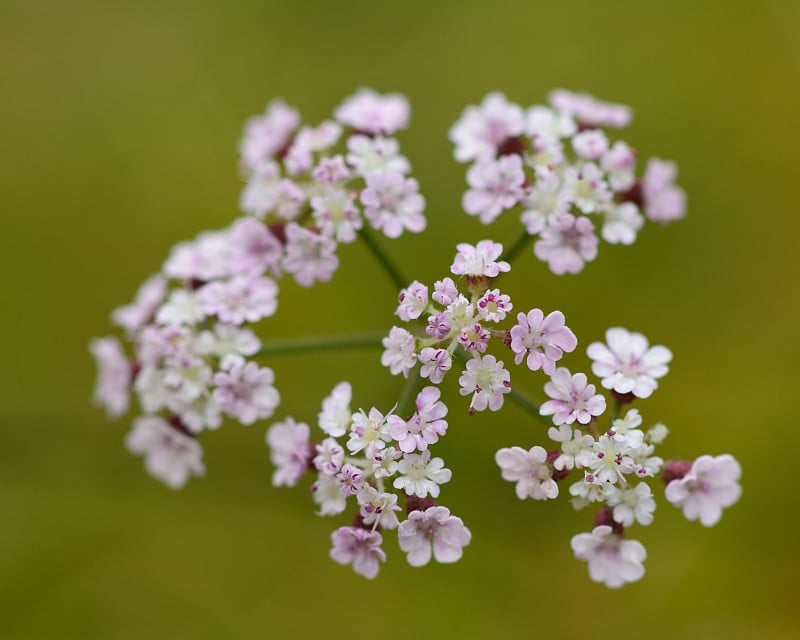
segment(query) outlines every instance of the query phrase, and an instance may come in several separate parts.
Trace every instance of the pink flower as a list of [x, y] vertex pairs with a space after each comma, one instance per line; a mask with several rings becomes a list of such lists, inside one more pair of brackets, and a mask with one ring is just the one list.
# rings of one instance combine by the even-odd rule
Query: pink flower
[[94, 391], [94, 400], [97, 405], [105, 408], [109, 418], [116, 418], [126, 413], [130, 404], [130, 395], [132, 379], [132, 371], [131, 364], [126, 357], [119, 340], [112, 337], [106, 338], [95, 338], [90, 343], [90, 352], [95, 358], [98, 369], [98, 373]]
[[672, 480], [667, 486], [665, 496], [673, 505], [682, 509], [685, 517], [690, 520], [699, 520], [706, 528], [715, 525], [721, 518], [723, 509], [736, 503], [741, 495], [739, 480], [741, 476], [741, 467], [737, 460], [728, 453], [715, 457], [704, 455], [695, 460], [687, 474], [681, 478]]
[[464, 371], [459, 379], [460, 388], [459, 393], [464, 396], [473, 394], [470, 406], [470, 411], [482, 411], [488, 408], [492, 411], [497, 411], [503, 406], [503, 394], [510, 393], [510, 373], [503, 366], [503, 361], [497, 361], [493, 355], [487, 355], [482, 357], [478, 356], [469, 360]]
[[677, 173], [677, 165], [673, 162], [652, 158], [648, 163], [641, 183], [645, 214], [650, 220], [665, 222], [676, 220], [684, 217], [686, 213], [686, 194], [682, 189], [674, 184]]
[[599, 342], [591, 343], [587, 350], [588, 356], [593, 360], [592, 369], [593, 373], [602, 378], [602, 386], [622, 394], [631, 393], [640, 398], [648, 398], [658, 386], [656, 379], [663, 377], [668, 371], [668, 364], [672, 358], [672, 352], [664, 346], [650, 347], [646, 337], [639, 333], [630, 332], [623, 328], [615, 327], [607, 330], [606, 335], [607, 345]]
[[144, 455], [147, 472], [173, 489], [180, 489], [192, 475], [201, 476], [206, 472], [202, 460], [202, 447], [195, 439], [186, 435], [173, 427], [162, 418], [155, 416], [141, 416], [134, 421], [133, 428], [127, 435], [125, 440], [126, 446], [131, 453]]
[[317, 166], [313, 170], [312, 175], [313, 179], [318, 182], [330, 184], [336, 184], [349, 178], [351, 173], [340, 154], [330, 158], [326, 157], [321, 159]]
[[587, 424], [591, 421], [593, 416], [600, 416], [606, 410], [606, 401], [603, 396], [595, 393], [595, 386], [587, 383], [587, 376], [581, 372], [572, 376], [567, 368], [559, 367], [553, 374], [550, 382], [546, 383], [544, 389], [547, 395], [552, 399], [542, 404], [540, 411], [540, 415], [552, 415], [554, 425], [571, 424], [576, 421], [581, 424]]
[[534, 309], [525, 314], [520, 312], [517, 317], [519, 323], [510, 329], [510, 347], [515, 353], [515, 364], [520, 364], [525, 358], [527, 367], [533, 371], [541, 369], [548, 375], [552, 375], [555, 371], [555, 363], [562, 357], [564, 352], [572, 352], [577, 345], [577, 339], [573, 332], [565, 326], [565, 317], [561, 311], [553, 311], [545, 317], [541, 309]]
[[418, 359], [421, 366], [419, 375], [423, 378], [429, 378], [431, 382], [437, 384], [441, 382], [446, 374], [452, 367], [452, 358], [446, 349], [436, 349], [429, 347], [425, 347], [420, 353]]
[[423, 510], [414, 510], [408, 515], [408, 519], [401, 523], [398, 530], [398, 542], [400, 547], [407, 555], [407, 561], [412, 566], [418, 567], [428, 564], [432, 555], [439, 563], [452, 563], [457, 561], [463, 556], [463, 548], [471, 542], [471, 532], [464, 525], [461, 519], [452, 515], [445, 506], [433, 506]]
[[494, 289], [485, 293], [476, 303], [476, 309], [479, 316], [484, 320], [491, 322], [498, 322], [502, 321], [513, 307], [510, 301], [510, 296], [500, 293], [499, 289]]
[[146, 280], [138, 290], [134, 300], [131, 304], [117, 308], [111, 314], [111, 322], [131, 333], [135, 332], [151, 321], [156, 310], [162, 303], [166, 294], [167, 280], [162, 274], [155, 274]]
[[365, 529], [343, 526], [333, 532], [331, 538], [333, 546], [330, 552], [330, 557], [336, 562], [343, 565], [351, 564], [355, 572], [369, 579], [375, 578], [380, 570], [379, 560], [384, 563], [386, 559], [385, 552], [381, 549], [382, 535], [376, 531], [369, 531]]
[[336, 244], [333, 239], [317, 234], [294, 223], [288, 223], [285, 228], [286, 238], [286, 254], [283, 260], [283, 266], [286, 271], [293, 274], [295, 279], [300, 286], [309, 287], [316, 281], [327, 281], [331, 279], [339, 264], [338, 258], [335, 254]]
[[425, 198], [418, 193], [418, 182], [412, 178], [406, 178], [401, 174], [389, 172], [374, 172], [366, 176], [366, 188], [361, 192], [360, 199], [365, 206], [364, 214], [374, 228], [381, 230], [389, 238], [398, 238], [405, 229], [415, 233], [421, 232], [426, 227], [426, 220], [422, 212], [425, 207]]
[[280, 265], [283, 254], [283, 248], [280, 242], [272, 233], [266, 225], [251, 217], [245, 217], [236, 221], [231, 228], [230, 239], [231, 250], [229, 263], [231, 272], [236, 274], [253, 275], [259, 275], [270, 270], [277, 278], [282, 274]]
[[502, 244], [487, 240], [481, 240], [475, 246], [465, 243], [457, 244], [457, 254], [451, 267], [451, 272], [456, 275], [496, 277], [502, 272], [509, 272], [511, 267], [507, 261], [497, 261], [503, 250]]
[[485, 329], [478, 323], [475, 323], [462, 328], [457, 338], [458, 343], [468, 352], [485, 352], [491, 335], [489, 331]]
[[341, 469], [344, 461], [345, 451], [335, 438], [327, 438], [321, 443], [315, 446], [316, 454], [312, 461], [315, 468], [321, 473], [332, 475], [336, 475]]
[[431, 297], [437, 302], [446, 306], [449, 305], [457, 299], [458, 295], [458, 290], [453, 280], [446, 276], [443, 280], [434, 282], [434, 291]]
[[528, 452], [519, 446], [498, 450], [495, 457], [496, 463], [500, 466], [503, 479], [517, 482], [515, 490], [519, 499], [531, 498], [537, 500], [553, 499], [557, 497], [559, 491], [558, 486], [552, 476], [552, 469], [547, 462], [547, 452], [542, 446], [534, 446]]
[[630, 107], [620, 104], [603, 102], [586, 93], [576, 93], [563, 89], [555, 89], [549, 95], [549, 102], [556, 108], [571, 115], [583, 125], [599, 127], [606, 126], [616, 128], [626, 127], [632, 119], [632, 113]]
[[288, 417], [283, 421], [272, 424], [266, 434], [266, 442], [270, 449], [270, 458], [272, 463], [276, 468], [272, 476], [272, 483], [274, 487], [284, 486], [295, 487], [308, 467], [312, 454], [312, 450], [309, 441], [310, 430], [307, 424], [295, 422], [294, 418]]
[[424, 312], [428, 305], [429, 300], [428, 298], [429, 294], [427, 286], [415, 280], [406, 288], [402, 290], [399, 295], [399, 304], [395, 313], [401, 320], [408, 321], [416, 319]]
[[571, 545], [576, 557], [588, 562], [589, 573], [592, 580], [603, 583], [610, 588], [619, 588], [625, 583], [637, 581], [643, 577], [644, 571], [643, 562], [646, 558], [646, 551], [642, 544], [633, 540], [624, 540], [607, 525], [599, 525], [590, 533], [577, 534], [572, 538]]
[[440, 400], [441, 393], [437, 387], [426, 387], [417, 394], [416, 402], [417, 412], [407, 420], [393, 414], [387, 418], [390, 436], [398, 442], [398, 448], [405, 453], [409, 453], [415, 450], [423, 451], [445, 434], [447, 427], [447, 422], [443, 419], [447, 414], [448, 409]]
[[359, 210], [355, 205], [353, 196], [346, 191], [333, 187], [329, 187], [321, 194], [311, 199], [312, 214], [321, 234], [332, 238], [341, 243], [349, 243], [355, 241], [356, 233], [363, 225]]
[[342, 123], [351, 127], [357, 131], [375, 135], [390, 135], [408, 126], [410, 111], [409, 103], [403, 95], [394, 93], [381, 95], [371, 89], [361, 88], [353, 95], [347, 98], [334, 112], [335, 118]]
[[572, 138], [572, 144], [576, 154], [582, 158], [589, 160], [596, 160], [605, 154], [609, 147], [607, 138], [601, 130], [597, 129], [585, 130], [579, 133]]
[[267, 277], [237, 276], [227, 281], [214, 281], [204, 286], [199, 292], [205, 313], [216, 316], [224, 323], [239, 325], [245, 322], [256, 322], [261, 319], [273, 315], [277, 308], [277, 299], [278, 287], [272, 279]]
[[280, 395], [273, 385], [274, 379], [274, 372], [268, 367], [259, 368], [255, 362], [250, 362], [246, 364], [238, 363], [233, 366], [227, 371], [222, 371], [215, 374], [212, 383], [217, 387], [213, 393], [213, 397], [225, 413], [239, 420], [242, 424], [249, 425], [254, 423], [258, 419], [270, 418], [280, 401]]
[[388, 367], [393, 375], [401, 374], [406, 378], [410, 369], [414, 366], [416, 361], [415, 346], [416, 342], [414, 336], [404, 329], [397, 327], [392, 327], [389, 336], [383, 338], [382, 343], [385, 349], [381, 357], [381, 365]]
[[293, 108], [278, 100], [274, 100], [268, 104], [265, 115], [249, 118], [245, 125], [244, 136], [240, 143], [240, 151], [242, 158], [242, 164], [245, 169], [252, 170], [261, 162], [277, 154], [288, 142], [292, 131], [298, 126], [300, 119], [299, 113]]
[[495, 157], [499, 148], [507, 139], [519, 136], [524, 131], [525, 117], [522, 109], [519, 105], [509, 102], [503, 94], [494, 92], [486, 95], [479, 107], [474, 105], [466, 107], [458, 121], [451, 127], [449, 134], [450, 140], [455, 144], [454, 157], [459, 162], [490, 159]]
[[488, 224], [494, 221], [503, 211], [516, 205], [525, 195], [524, 185], [526, 178], [523, 170], [521, 157], [517, 155], [507, 155], [496, 159], [483, 160], [471, 166], [467, 173], [467, 179], [470, 189], [463, 195], [462, 206], [469, 215], [477, 215], [482, 223]]
[[552, 272], [558, 275], [579, 273], [583, 269], [584, 263], [596, 258], [598, 250], [598, 239], [594, 234], [594, 226], [588, 218], [582, 217], [577, 218], [570, 214], [564, 214], [551, 225], [542, 230], [540, 238], [534, 245], [534, 252], [537, 258], [547, 262]]

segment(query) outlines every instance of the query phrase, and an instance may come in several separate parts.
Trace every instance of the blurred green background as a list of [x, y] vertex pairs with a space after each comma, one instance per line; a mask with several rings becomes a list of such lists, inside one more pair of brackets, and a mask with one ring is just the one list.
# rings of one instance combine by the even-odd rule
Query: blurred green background
[[[0, 320], [0, 638], [201, 639], [347, 637], [427, 637], [683, 637], [792, 639], [800, 637], [797, 487], [789, 454], [797, 442], [798, 296], [798, 120], [800, 102], [800, 2], [248, 2], [96, 1], [49, 2], [27, 1], [0, 3], [0, 252], [3, 310]], [[529, 254], [518, 260], [507, 284], [519, 307], [561, 308], [583, 345], [564, 361], [573, 370], [589, 367], [582, 350], [613, 324], [639, 330], [676, 354], [670, 374], [641, 409], [648, 424], [662, 419], [672, 430], [662, 455], [691, 458], [703, 453], [733, 452], [743, 464], [743, 499], [708, 531], [660, 499], [654, 526], [630, 532], [648, 548], [645, 580], [615, 592], [594, 584], [568, 547], [572, 534], [590, 529], [590, 513], [575, 513], [564, 499], [546, 504], [518, 501], [492, 461], [498, 446], [542, 444], [545, 430], [513, 406], [497, 415], [465, 416], [463, 401], [451, 403], [451, 428], [438, 450], [455, 474], [441, 497], [475, 534], [462, 563], [412, 570], [389, 535], [389, 561], [373, 583], [328, 560], [329, 531], [347, 521], [317, 518], [306, 490], [272, 489], [263, 423], [247, 428], [230, 425], [203, 438], [208, 475], [175, 494], [151, 478], [121, 444], [131, 418], [112, 424], [89, 402], [95, 370], [86, 350], [89, 337], [111, 333], [108, 311], [131, 298], [141, 280], [159, 267], [171, 245], [204, 229], [226, 226], [238, 213], [237, 143], [243, 120], [280, 95], [316, 123], [360, 85], [407, 93], [413, 106], [412, 128], [399, 136], [428, 201], [429, 233], [385, 244], [409, 276], [430, 282], [446, 273], [456, 241], [511, 240], [519, 224], [510, 216], [489, 231], [458, 211], [465, 170], [453, 162], [446, 131], [466, 105], [497, 89], [524, 105], [543, 102], [549, 88], [563, 86], [634, 106], [635, 122], [622, 136], [645, 157], [676, 158], [691, 207], [687, 220], [664, 228], [649, 224], [632, 248], [606, 246], [580, 277], [555, 277]], [[270, 336], [388, 328], [396, 293], [360, 246], [347, 246], [336, 281], [307, 291], [286, 284]], [[313, 420], [322, 397], [340, 378], [354, 381], [356, 405], [392, 406], [401, 382], [380, 371], [377, 351], [273, 359], [283, 403], [280, 414]], [[523, 384], [537, 393], [545, 378], [531, 375]]]

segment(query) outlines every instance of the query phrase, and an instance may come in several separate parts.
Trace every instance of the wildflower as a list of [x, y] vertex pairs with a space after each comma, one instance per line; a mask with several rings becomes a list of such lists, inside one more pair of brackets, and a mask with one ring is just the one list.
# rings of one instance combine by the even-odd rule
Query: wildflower
[[520, 500], [530, 497], [537, 500], [552, 499], [558, 496], [558, 486], [552, 477], [552, 470], [547, 461], [547, 451], [540, 446], [534, 446], [528, 451], [516, 446], [498, 450], [495, 456], [495, 460], [500, 467], [503, 479], [516, 482], [516, 493]]
[[592, 580], [603, 583], [609, 588], [619, 588], [625, 583], [637, 581], [644, 575], [643, 562], [646, 558], [646, 551], [642, 544], [633, 540], [624, 540], [607, 525], [601, 525], [594, 528], [591, 533], [576, 534], [571, 541], [571, 546], [577, 558], [588, 561], [589, 574]]
[[737, 460], [728, 453], [714, 457], [705, 454], [696, 459], [687, 473], [681, 478], [672, 480], [667, 486], [665, 496], [674, 505], [682, 509], [685, 517], [690, 520], [699, 520], [706, 528], [715, 525], [721, 518], [723, 509], [736, 503], [741, 495], [739, 480], [741, 476], [741, 467]]
[[576, 421], [581, 424], [588, 424], [594, 416], [600, 416], [606, 409], [606, 402], [604, 397], [595, 393], [595, 386], [587, 383], [587, 376], [581, 372], [571, 376], [569, 369], [559, 367], [553, 374], [550, 381], [544, 387], [545, 392], [551, 399], [541, 405], [540, 415], [553, 415], [553, 421], [556, 425], [571, 424]]
[[131, 364], [125, 356], [120, 341], [115, 338], [109, 337], [93, 339], [90, 344], [90, 350], [96, 361], [98, 369], [98, 373], [94, 391], [94, 400], [97, 405], [105, 408], [109, 418], [116, 418], [126, 414], [130, 404], [130, 394], [132, 379], [132, 371]]
[[355, 572], [367, 578], [372, 579], [376, 577], [380, 569], [379, 560], [385, 563], [386, 556], [380, 545], [382, 544], [382, 537], [380, 533], [359, 528], [344, 526], [334, 531], [331, 537], [333, 547], [330, 552], [330, 556], [333, 560], [342, 565], [351, 564]]
[[503, 366], [503, 361], [498, 361], [492, 355], [474, 357], [467, 362], [466, 369], [459, 378], [460, 394], [465, 396], [472, 393], [473, 397], [470, 403], [470, 411], [482, 411], [488, 408], [492, 411], [497, 411], [503, 406], [503, 395], [511, 392], [510, 381], [510, 373]]
[[398, 530], [398, 542], [401, 548], [407, 555], [407, 560], [411, 566], [419, 567], [428, 564], [432, 555], [439, 563], [450, 563], [458, 561], [463, 556], [463, 548], [468, 545], [471, 539], [471, 532], [464, 525], [461, 519], [452, 515], [445, 506], [431, 506], [424, 510], [414, 510], [408, 515], [408, 519], [401, 523]]
[[266, 441], [270, 449], [270, 456], [272, 464], [276, 467], [272, 477], [272, 486], [295, 486], [308, 468], [308, 464], [312, 454], [309, 438], [310, 431], [308, 425], [302, 422], [298, 423], [292, 417], [287, 417], [284, 421], [275, 423], [270, 427], [266, 434]]
[[650, 347], [646, 337], [640, 333], [630, 332], [624, 328], [614, 327], [606, 331], [606, 344], [595, 342], [589, 345], [586, 353], [593, 360], [592, 369], [593, 373], [602, 378], [602, 386], [621, 394], [631, 393], [640, 398], [648, 398], [658, 386], [657, 379], [663, 377], [668, 371], [668, 364], [672, 358], [672, 352], [664, 346]]
[[517, 317], [519, 323], [510, 329], [510, 347], [515, 353], [515, 364], [520, 364], [525, 358], [527, 367], [533, 371], [541, 369], [548, 375], [553, 375], [555, 371], [555, 363], [562, 357], [563, 353], [573, 351], [577, 345], [577, 339], [572, 331], [565, 326], [565, 317], [561, 311], [553, 311], [545, 317], [541, 309], [534, 309], [525, 314], [520, 312]]
[[145, 455], [145, 465], [148, 472], [171, 488], [176, 489], [183, 487], [191, 475], [200, 476], [205, 475], [205, 468], [202, 461], [202, 447], [196, 440], [178, 430], [161, 417], [153, 416], [140, 416], [134, 420], [133, 428], [127, 435], [125, 440], [126, 446], [131, 453]]

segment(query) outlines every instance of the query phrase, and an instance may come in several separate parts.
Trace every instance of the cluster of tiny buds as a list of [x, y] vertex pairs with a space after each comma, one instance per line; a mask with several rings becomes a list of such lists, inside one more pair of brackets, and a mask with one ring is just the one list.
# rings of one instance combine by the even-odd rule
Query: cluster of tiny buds
[[663, 223], [682, 218], [686, 210], [685, 192], [674, 184], [677, 173], [676, 164], [654, 158], [649, 161], [641, 178], [636, 177], [636, 152], [623, 141], [610, 142], [603, 128], [623, 128], [631, 121], [631, 110], [623, 105], [606, 103], [586, 94], [557, 90], [550, 93], [550, 106], [537, 105], [524, 109], [499, 93], [489, 93], [479, 106], [468, 106], [450, 131], [456, 161], [472, 163], [467, 173], [468, 188], [462, 200], [464, 210], [489, 225], [504, 211], [517, 208], [521, 211], [520, 219], [527, 233], [538, 238], [534, 245], [534, 254], [556, 274], [577, 273], [597, 256], [599, 240], [595, 228], [601, 224], [600, 236], [608, 243], [632, 245], [646, 218]]
[[498, 342], [513, 352], [515, 364], [525, 363], [529, 370], [552, 374], [564, 353], [575, 349], [578, 340], [566, 325], [563, 313], [554, 311], [546, 315], [538, 308], [516, 314], [517, 323], [507, 329], [499, 327], [513, 308], [510, 296], [493, 287], [493, 280], [510, 269], [509, 263], [499, 259], [503, 251], [502, 244], [483, 239], [475, 245], [457, 244], [457, 253], [450, 269], [453, 275], [463, 277], [467, 292], [461, 292], [453, 279], [448, 277], [434, 283], [432, 294], [427, 286], [415, 281], [400, 292], [396, 315], [402, 320], [420, 325], [417, 335], [404, 328], [395, 326], [383, 341], [385, 349], [380, 360], [393, 374], [408, 377], [410, 371], [419, 364], [419, 374], [435, 384], [441, 383], [452, 368], [454, 356], [467, 360], [459, 381], [461, 395], [471, 396], [469, 411], [498, 410], [503, 406], [504, 395], [511, 391], [510, 374], [503, 361], [486, 352], [491, 342]]
[[560, 448], [548, 450], [538, 445], [527, 450], [517, 446], [498, 450], [495, 458], [503, 478], [516, 483], [516, 494], [521, 499], [545, 500], [559, 496], [559, 484], [575, 472], [584, 474], [569, 486], [572, 505], [578, 510], [593, 504], [600, 505], [592, 532], [579, 534], [572, 538], [572, 548], [577, 558], [588, 561], [590, 578], [614, 589], [644, 576], [645, 548], [636, 540], [623, 540], [623, 532], [633, 524], [650, 525], [656, 504], [648, 479], [660, 477], [666, 485], [665, 496], [670, 503], [681, 508], [689, 520], [699, 519], [704, 526], [712, 526], [721, 519], [722, 509], [735, 503], [739, 499], [741, 467], [731, 455], [702, 456], [693, 462], [664, 460], [654, 454], [656, 446], [662, 443], [668, 434], [667, 428], [660, 423], [645, 431], [641, 430], [642, 418], [637, 409], [629, 409], [622, 419], [615, 415], [629, 401], [649, 397], [657, 386], [657, 380], [667, 373], [671, 353], [663, 346], [650, 347], [644, 335], [613, 327], [606, 332], [606, 343], [595, 342], [588, 347], [593, 373], [602, 378], [601, 384], [617, 398], [617, 410], [603, 433], [598, 428], [599, 420], [607, 410], [607, 403], [583, 373], [571, 374], [567, 368], [559, 367], [544, 388], [549, 400], [541, 405], [540, 415], [551, 416], [554, 424], [547, 434]]
[[[460, 518], [452, 515], [448, 508], [437, 504], [441, 486], [453, 477], [440, 457], [432, 457], [431, 448], [447, 431], [447, 410], [437, 387], [425, 387], [416, 396], [414, 412], [406, 418], [395, 413], [396, 407], [385, 414], [373, 407], [368, 411], [351, 412], [352, 387], [348, 382], [340, 382], [323, 401], [317, 424], [326, 437], [312, 444], [309, 426], [290, 417], [271, 426], [266, 437], [275, 470], [272, 479], [274, 486], [296, 486], [307, 471], [317, 475], [310, 488], [320, 516], [335, 516], [344, 512], [351, 497], [358, 509], [352, 526], [341, 526], [332, 533], [330, 557], [340, 564], [352, 565], [354, 572], [374, 579], [386, 557], [382, 547], [384, 531], [396, 531], [399, 545], [412, 566], [426, 565], [433, 556], [437, 562], [450, 563], [459, 560], [472, 535]], [[403, 511], [398, 503], [404, 498], [406, 519], [401, 522], [399, 516]]]

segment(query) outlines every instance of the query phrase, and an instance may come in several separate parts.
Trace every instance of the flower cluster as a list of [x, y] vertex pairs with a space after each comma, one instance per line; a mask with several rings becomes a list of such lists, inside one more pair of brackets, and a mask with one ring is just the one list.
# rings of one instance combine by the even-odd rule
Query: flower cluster
[[456, 161], [472, 163], [467, 172], [468, 189], [462, 199], [464, 211], [489, 225], [504, 211], [517, 208], [526, 233], [537, 237], [533, 253], [556, 274], [577, 273], [598, 255], [598, 232], [607, 243], [632, 245], [646, 218], [663, 223], [684, 217], [686, 207], [684, 191], [675, 185], [676, 164], [654, 158], [649, 161], [641, 178], [636, 177], [636, 153], [626, 142], [609, 140], [604, 128], [623, 128], [631, 121], [631, 110], [623, 105], [602, 102], [588, 95], [556, 90], [550, 93], [550, 106], [537, 105], [524, 109], [499, 93], [489, 93], [479, 106], [468, 106], [450, 131]]
[[[408, 125], [409, 107], [405, 97], [394, 94], [382, 96], [365, 88], [344, 101], [329, 120], [315, 128], [301, 127], [298, 111], [277, 100], [269, 104], [265, 114], [247, 121], [241, 147], [241, 167], [248, 181], [240, 202], [247, 214], [223, 230], [205, 232], [174, 247], [159, 273], [144, 282], [133, 302], [112, 312], [112, 322], [125, 332], [132, 354], [128, 356], [117, 337], [93, 340], [90, 348], [99, 368], [94, 400], [114, 419], [127, 412], [133, 390], [145, 416], [136, 420], [127, 444], [132, 452], [146, 456], [147, 469], [172, 487], [181, 487], [190, 474], [202, 475], [202, 447], [193, 439], [202, 430], [219, 428], [224, 414], [246, 425], [271, 416], [279, 402], [272, 370], [247, 359], [261, 350], [261, 340], [244, 326], [276, 314], [279, 279], [289, 273], [302, 287], [331, 279], [338, 266], [337, 243], [354, 241], [363, 219], [393, 239], [406, 229], [417, 232], [425, 228], [424, 201], [414, 179], [406, 177], [411, 167], [392, 134]], [[342, 153], [333, 153], [341, 141]]]
[[417, 233], [425, 229], [425, 198], [419, 193], [417, 180], [407, 176], [412, 168], [392, 134], [408, 126], [410, 111], [406, 97], [396, 94], [380, 95], [369, 89], [362, 89], [335, 109], [333, 118], [315, 126], [300, 126], [300, 112], [280, 101], [271, 102], [263, 115], [248, 119], [240, 146], [242, 171], [247, 184], [241, 194], [240, 205], [243, 211], [266, 223], [260, 234], [264, 243], [270, 238], [278, 248], [271, 267], [287, 270], [303, 286], [330, 279], [338, 266], [337, 244], [354, 242], [366, 219], [370, 226], [391, 238], [397, 238], [406, 230]]
[[[338, 516], [353, 507], [354, 519], [332, 532], [330, 558], [374, 579], [385, 559], [383, 533], [396, 530], [399, 545], [412, 566], [459, 561], [472, 536], [461, 520], [436, 501], [453, 472], [431, 450], [449, 429], [440, 387], [457, 376], [460, 395], [470, 397], [468, 412], [499, 411], [510, 399], [548, 425], [549, 446], [505, 447], [494, 454], [503, 478], [514, 483], [519, 499], [550, 500], [567, 493], [575, 509], [596, 508], [594, 529], [571, 538], [574, 555], [588, 562], [590, 577], [613, 588], [643, 577], [646, 552], [640, 543], [623, 537], [630, 526], [651, 524], [656, 506], [651, 481], [659, 477], [666, 485], [665, 498], [691, 519], [711, 527], [740, 496], [740, 465], [731, 454], [665, 461], [654, 452], [669, 432], [661, 423], [644, 430], [642, 415], [630, 403], [653, 395], [673, 356], [664, 346], [651, 346], [644, 335], [615, 326], [587, 349], [598, 384], [564, 366], [561, 359], [578, 345], [562, 311], [522, 310], [498, 281], [529, 235], [538, 235], [533, 252], [557, 274], [576, 273], [597, 254], [596, 225], [607, 242], [631, 244], [645, 218], [665, 222], [685, 215], [685, 193], [675, 185], [675, 164], [652, 159], [637, 179], [634, 151], [622, 141], [610, 143], [603, 128], [623, 128], [631, 119], [630, 109], [559, 89], [550, 95], [551, 106], [523, 109], [494, 92], [478, 107], [468, 107], [451, 131], [457, 161], [471, 162], [464, 210], [489, 224], [506, 209], [519, 208], [526, 233], [507, 253], [492, 239], [457, 244], [449, 275], [429, 286], [416, 280], [401, 290], [395, 314], [404, 325], [393, 326], [382, 342], [381, 365], [406, 379], [399, 403], [387, 412], [374, 408], [351, 411], [351, 384], [341, 381], [324, 400], [316, 421], [322, 434], [313, 440], [310, 426], [289, 416], [272, 424], [266, 432], [275, 486], [297, 486], [308, 472], [319, 516]], [[273, 370], [262, 363], [276, 343], [262, 342], [251, 326], [276, 315], [280, 280], [287, 274], [303, 287], [330, 280], [339, 266], [337, 247], [361, 237], [398, 288], [407, 282], [371, 235], [368, 226], [391, 238], [425, 229], [424, 199], [393, 134], [407, 126], [410, 106], [403, 96], [362, 89], [334, 109], [333, 118], [313, 127], [301, 125], [299, 112], [280, 101], [271, 102], [263, 115], [248, 120], [240, 147], [245, 186], [240, 203], [245, 215], [227, 227], [175, 245], [160, 271], [143, 284], [132, 303], [112, 312], [112, 321], [125, 336], [94, 339], [89, 348], [99, 367], [94, 397], [112, 419], [126, 414], [135, 398], [140, 412], [125, 440], [129, 451], [144, 457], [148, 472], [175, 490], [205, 471], [199, 434], [219, 428], [226, 417], [247, 426], [272, 418], [280, 402]], [[512, 385], [506, 359], [547, 376], [542, 404]], [[354, 343], [351, 337], [300, 340], [305, 351]]]
[[[344, 512], [350, 502], [358, 507], [352, 526], [341, 526], [332, 533], [331, 558], [341, 564], [351, 564], [355, 572], [372, 579], [379, 573], [379, 562], [385, 562], [382, 532], [396, 530], [399, 544], [412, 567], [428, 564], [432, 555], [438, 562], [449, 563], [459, 560], [472, 535], [461, 520], [434, 500], [439, 497], [441, 486], [453, 476], [440, 457], [432, 457], [430, 448], [447, 430], [447, 409], [436, 386], [423, 388], [416, 396], [415, 411], [406, 418], [391, 410], [385, 414], [375, 408], [351, 413], [352, 388], [348, 382], [340, 382], [323, 402], [317, 422], [325, 437], [319, 442], [311, 443], [309, 426], [289, 418], [271, 425], [266, 436], [275, 470], [272, 479], [274, 486], [295, 486], [307, 471], [317, 474], [311, 489], [320, 516], [335, 516]], [[405, 502], [406, 519], [402, 521], [401, 499]]]
[[164, 266], [163, 271], [147, 280], [129, 305], [114, 310], [111, 320], [124, 331], [132, 353], [128, 355], [117, 337], [94, 339], [90, 348], [100, 368], [94, 397], [113, 419], [127, 413], [134, 393], [143, 414], [135, 419], [126, 443], [131, 452], [145, 456], [147, 471], [173, 488], [180, 488], [191, 475], [203, 475], [202, 448], [195, 436], [202, 431], [220, 427], [224, 414], [246, 425], [270, 417], [280, 402], [272, 370], [251, 359], [261, 348], [261, 340], [245, 325], [271, 316], [276, 312], [278, 287], [273, 279], [254, 270], [240, 269], [233, 240], [241, 223], [227, 231], [200, 235], [194, 242], [178, 245]]
[[606, 400], [582, 372], [572, 375], [568, 369], [559, 367], [543, 389], [550, 400], [541, 405], [540, 414], [551, 417], [555, 426], [549, 428], [548, 436], [556, 445], [549, 449], [537, 445], [527, 450], [518, 446], [498, 450], [495, 458], [504, 479], [515, 482], [517, 497], [539, 500], [552, 499], [560, 495], [559, 483], [573, 477], [568, 491], [577, 510], [594, 504], [598, 508], [593, 531], [573, 536], [572, 547], [576, 557], [587, 561], [591, 578], [612, 588], [637, 580], [644, 575], [645, 548], [639, 542], [623, 539], [624, 531], [636, 523], [646, 526], [653, 522], [656, 503], [648, 480], [659, 477], [668, 484], [665, 493], [668, 501], [681, 508], [688, 519], [700, 519], [707, 527], [720, 520], [722, 508], [732, 505], [740, 496], [740, 467], [732, 456], [702, 456], [693, 463], [678, 461], [665, 462], [653, 452], [669, 433], [664, 424], [656, 424], [645, 432], [641, 428], [643, 421], [638, 409], [629, 409], [623, 418], [616, 417], [619, 411], [637, 398], [649, 397], [657, 385], [656, 380], [667, 373], [671, 353], [663, 346], [649, 347], [645, 336], [613, 327], [606, 332], [607, 344], [596, 342], [588, 347], [593, 373], [603, 377], [602, 386], [612, 390], [617, 407], [604, 428], [599, 426], [607, 408]]
[[493, 287], [493, 279], [511, 269], [509, 263], [500, 259], [503, 246], [490, 240], [483, 240], [474, 245], [460, 243], [450, 270], [452, 274], [463, 278], [467, 293], [461, 292], [451, 276], [435, 282], [432, 293], [428, 286], [416, 281], [400, 292], [396, 316], [407, 322], [416, 322], [420, 327], [419, 336], [396, 325], [382, 342], [385, 348], [381, 361], [394, 374], [407, 375], [419, 363], [421, 376], [438, 385], [452, 368], [455, 354], [467, 362], [459, 380], [461, 395], [471, 395], [470, 412], [501, 409], [504, 401], [503, 396], [511, 391], [510, 374], [503, 361], [486, 352], [493, 339], [513, 351], [515, 364], [525, 363], [531, 371], [542, 370], [550, 375], [563, 353], [572, 351], [578, 345], [575, 336], [565, 324], [564, 314], [557, 310], [545, 315], [539, 308], [517, 314], [517, 323], [506, 330], [500, 327], [513, 308], [510, 296]]

